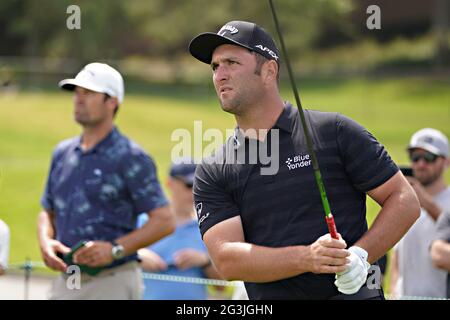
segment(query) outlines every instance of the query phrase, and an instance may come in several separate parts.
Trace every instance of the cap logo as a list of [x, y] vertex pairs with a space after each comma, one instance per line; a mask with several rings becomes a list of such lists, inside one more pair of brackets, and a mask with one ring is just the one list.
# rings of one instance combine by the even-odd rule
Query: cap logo
[[278, 61], [279, 57], [270, 49], [264, 46], [260, 45], [256, 45], [255, 47], [263, 51], [264, 52], [266, 52], [276, 60]]
[[91, 73], [91, 76], [95, 77], [95, 75], [92, 71], [85, 68], [83, 68], [83, 71], [85, 71], [89, 73], [90, 75]]
[[240, 31], [237, 28], [231, 25], [225, 25], [219, 30], [218, 35], [223, 36], [228, 30], [232, 35], [237, 33]]
[[425, 137], [420, 137], [417, 141], [417, 143], [420, 143], [433, 144], [434, 141], [432, 137], [428, 136], [423, 136]]

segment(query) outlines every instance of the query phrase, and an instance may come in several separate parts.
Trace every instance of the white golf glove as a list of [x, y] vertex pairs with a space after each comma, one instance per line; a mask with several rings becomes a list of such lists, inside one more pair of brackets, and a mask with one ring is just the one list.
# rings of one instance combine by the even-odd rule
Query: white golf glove
[[367, 278], [370, 265], [367, 261], [368, 255], [367, 251], [357, 246], [353, 246], [348, 249], [351, 255], [347, 258], [350, 260], [347, 270], [341, 273], [336, 273], [336, 280], [334, 283], [340, 292], [348, 295], [356, 293], [365, 283]]

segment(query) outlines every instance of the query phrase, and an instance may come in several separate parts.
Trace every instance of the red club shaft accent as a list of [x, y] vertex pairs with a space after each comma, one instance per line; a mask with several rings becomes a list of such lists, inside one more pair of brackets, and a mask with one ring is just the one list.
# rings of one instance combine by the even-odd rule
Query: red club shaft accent
[[330, 233], [332, 238], [335, 239], [339, 239], [335, 223], [334, 219], [332, 214], [331, 213], [327, 216], [326, 217], [326, 222], [328, 226], [329, 233]]

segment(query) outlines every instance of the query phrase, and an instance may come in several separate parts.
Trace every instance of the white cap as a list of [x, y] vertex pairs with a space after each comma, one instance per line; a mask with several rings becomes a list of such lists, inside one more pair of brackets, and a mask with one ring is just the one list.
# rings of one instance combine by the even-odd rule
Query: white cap
[[74, 79], [66, 79], [59, 82], [59, 86], [64, 89], [72, 91], [77, 86], [97, 92], [105, 93], [112, 97], [116, 97], [121, 105], [124, 98], [124, 83], [121, 74], [115, 69], [106, 64], [94, 62], [87, 65], [78, 73]]
[[446, 136], [442, 132], [435, 129], [429, 128], [425, 128], [420, 130], [413, 134], [409, 143], [408, 150], [416, 148], [420, 148], [428, 151], [436, 155], [446, 157], [446, 159], [449, 155], [449, 151], [448, 140]]

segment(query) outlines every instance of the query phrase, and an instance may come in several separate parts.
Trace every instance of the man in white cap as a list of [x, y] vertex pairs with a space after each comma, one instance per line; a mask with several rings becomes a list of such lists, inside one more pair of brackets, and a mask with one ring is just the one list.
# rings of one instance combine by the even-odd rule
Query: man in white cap
[[430, 247], [437, 234], [437, 226], [436, 221], [443, 212], [450, 210], [450, 188], [445, 184], [444, 173], [450, 164], [448, 139], [442, 132], [429, 128], [419, 130], [413, 135], [407, 148], [411, 162], [413, 176], [407, 178], [417, 195], [421, 205], [421, 213], [420, 217], [394, 249], [391, 262], [391, 282], [392, 294], [403, 296], [429, 297], [446, 298], [447, 272], [434, 266], [430, 254]]
[[[74, 120], [83, 127], [81, 136], [62, 141], [54, 151], [45, 191], [41, 199], [42, 211], [39, 216], [38, 227], [39, 244], [44, 261], [49, 268], [62, 272], [55, 282], [50, 297], [54, 299], [142, 299], [142, 281], [136, 251], [173, 232], [175, 223], [157, 178], [155, 165], [150, 157], [137, 145], [121, 134], [113, 121], [118, 109], [124, 98], [124, 84], [120, 73], [108, 65], [100, 63], [91, 63], [84, 67], [74, 79], [67, 79], [60, 82], [59, 87], [74, 92]], [[147, 212], [151, 218], [140, 230], [135, 230], [137, 215], [142, 212]], [[76, 265], [80, 268], [67, 268], [72, 265]]]

